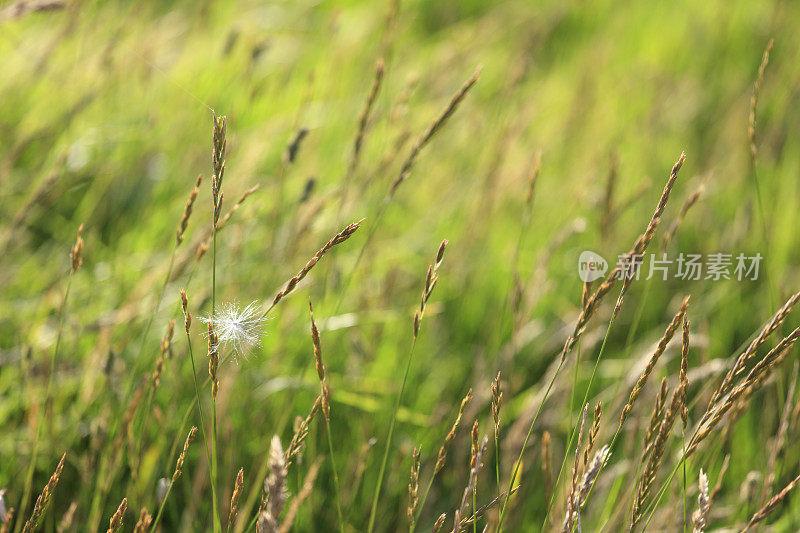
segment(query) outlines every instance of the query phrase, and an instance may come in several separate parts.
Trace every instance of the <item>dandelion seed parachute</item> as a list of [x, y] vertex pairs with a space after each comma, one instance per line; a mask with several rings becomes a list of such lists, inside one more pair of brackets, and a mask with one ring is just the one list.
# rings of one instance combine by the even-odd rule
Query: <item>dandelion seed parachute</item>
[[219, 338], [219, 342], [224, 350], [230, 350], [232, 357], [238, 362], [239, 358], [247, 359], [248, 353], [255, 347], [260, 346], [261, 340], [262, 328], [267, 319], [262, 315], [261, 306], [256, 300], [244, 307], [240, 307], [236, 301], [222, 304], [217, 312], [209, 317], [199, 317], [205, 323], [211, 322]]

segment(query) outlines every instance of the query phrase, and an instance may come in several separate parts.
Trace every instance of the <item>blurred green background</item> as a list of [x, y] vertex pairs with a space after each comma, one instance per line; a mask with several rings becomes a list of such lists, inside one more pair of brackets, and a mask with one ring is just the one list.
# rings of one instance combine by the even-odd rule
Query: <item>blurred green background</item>
[[[210, 312], [210, 253], [194, 267], [195, 250], [210, 225], [209, 179], [205, 179], [171, 278], [148, 336], [144, 335], [166, 274], [184, 204], [198, 174], [211, 171], [211, 108], [229, 117], [224, 211], [249, 187], [259, 185], [218, 238], [217, 299], [266, 302], [341, 226], [366, 216], [362, 230], [323, 259], [299, 288], [272, 313], [260, 347], [244, 362], [223, 366], [220, 415], [220, 503], [226, 512], [236, 470], [246, 469], [242, 513], [254, 516], [272, 434], [288, 443], [295, 417], [306, 415], [317, 394], [306, 298], [314, 301], [332, 393], [332, 428], [348, 531], [364, 531], [392, 403], [411, 341], [411, 322], [428, 266], [442, 238], [450, 242], [416, 350], [378, 515], [379, 530], [404, 529], [411, 450], [423, 444], [423, 480], [468, 388], [476, 397], [422, 514], [421, 529], [457, 506], [468, 474], [469, 428], [473, 419], [490, 435], [489, 382], [502, 369], [505, 398], [501, 444], [504, 486], [552, 365], [581, 308], [577, 255], [590, 248], [614, 264], [646, 226], [672, 165], [684, 149], [687, 155], [652, 251], [686, 199], [705, 181], [705, 190], [666, 249], [667, 253], [762, 253], [765, 270], [758, 280], [635, 282], [611, 334], [590, 398], [606, 404], [601, 441], [613, 435], [621, 394], [626, 396], [635, 362], [647, 355], [685, 294], [692, 294], [692, 368], [702, 369], [689, 393], [697, 419], [716, 380], [737, 350], [798, 287], [800, 256], [797, 244], [800, 164], [800, 4], [792, 2], [426, 1], [299, 1], [284, 2], [68, 2], [64, 8], [9, 18], [9, 1], [0, 7], [0, 113], [0, 484], [8, 506], [20, 505], [38, 421], [43, 429], [32, 485], [33, 500], [66, 450], [66, 466], [43, 527], [53, 531], [67, 508], [76, 501], [76, 530], [97, 529], [128, 496], [128, 528], [141, 507], [157, 507], [156, 482], [173, 471], [175, 443], [185, 439], [184, 414], [195, 399], [177, 292], [185, 286], [194, 315]], [[715, 482], [725, 453], [732, 459], [716, 506], [714, 525], [740, 526], [760, 505], [741, 488], [751, 471], [763, 472], [797, 354], [794, 350], [731, 430], [705, 445], [689, 464], [690, 506], [699, 467]], [[542, 523], [546, 506], [540, 457], [541, 431], [551, 432], [556, 473], [580, 405], [571, 399], [574, 379], [581, 399], [616, 295], [615, 290], [585, 333], [577, 375], [574, 353], [537, 423], [507, 526], [524, 532]], [[112, 431], [127, 411], [126, 393], [153, 369], [167, 322], [177, 318], [175, 339], [152, 403], [140, 411], [128, 447], [141, 449], [141, 463], [103, 472], [103, 460], [119, 445]], [[211, 514], [205, 456], [197, 443], [164, 511], [163, 530], [205, 530]], [[584, 526], [593, 531], [628, 499], [622, 481], [638, 453], [635, 431], [616, 447], [606, 487], [585, 510]], [[416, 139], [479, 66], [480, 81], [420, 155], [411, 174], [379, 217], [382, 201]], [[332, 477], [327, 460], [297, 522], [297, 530], [330, 530], [337, 524]], [[84, 223], [84, 264], [72, 282], [50, 400], [44, 398], [75, 232]], [[747, 132], [750, 97], [762, 53], [770, 38], [775, 41], [757, 107], [757, 177], [764, 209], [759, 211]], [[360, 161], [341, 202], [359, 119], [380, 57], [386, 62], [385, 77], [370, 118]], [[290, 491], [295, 494], [315, 456], [328, 457], [323, 424], [314, 421], [304, 460], [290, 471]], [[797, 474], [800, 449], [790, 444], [779, 458], [775, 490]], [[800, 499], [794, 497], [774, 515], [774, 531], [798, 531]], [[495, 492], [492, 457], [482, 475], [479, 498], [486, 503]], [[529, 215], [525, 203], [531, 168], [540, 151], [541, 169]], [[201, 377], [205, 377], [204, 339], [196, 320], [192, 339]], [[309, 130], [293, 163], [284, 158], [287, 145], [301, 127]], [[656, 387], [654, 377], [635, 413], [645, 426]], [[680, 359], [672, 349], [656, 371], [674, 381]], [[661, 510], [680, 509], [680, 481], [674, 481]], [[514, 293], [522, 294], [518, 313], [511, 310]]]

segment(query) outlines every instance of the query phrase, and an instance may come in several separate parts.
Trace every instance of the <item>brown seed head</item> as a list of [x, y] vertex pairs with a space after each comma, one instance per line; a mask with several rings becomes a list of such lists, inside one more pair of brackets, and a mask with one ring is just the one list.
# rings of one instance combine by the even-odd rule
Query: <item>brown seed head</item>
[[193, 188], [187, 201], [176, 235], [176, 246], [180, 245], [183, 240], [185, 232], [188, 226], [188, 222], [192, 212], [193, 205], [198, 195], [200, 186], [202, 181], [202, 175], [198, 175], [195, 186]]
[[54, 472], [45, 486], [42, 492], [37, 499], [35, 503], [34, 508], [30, 517], [23, 527], [23, 533], [28, 533], [35, 530], [52, 496], [59, 481], [63, 467], [66, 454], [63, 454]]
[[191, 319], [191, 315], [188, 309], [188, 299], [184, 288], [180, 292], [181, 304], [185, 320], [185, 331], [188, 336], [190, 331]]
[[230, 509], [228, 521], [228, 531], [235, 523], [238, 512], [238, 505], [243, 487], [243, 468], [240, 468], [236, 478], [230, 504]]
[[123, 520], [127, 507], [127, 498], [123, 498], [123, 499], [117, 510], [111, 518], [109, 523], [109, 527], [106, 533], [115, 533], [120, 530], [120, 529], [123, 524]]
[[172, 477], [172, 481], [173, 483], [179, 479], [182, 473], [182, 469], [185, 459], [186, 454], [188, 451], [190, 445], [196, 436], [197, 428], [193, 426], [188, 434], [182, 451], [177, 460], [176, 464], [176, 468]]
[[213, 324], [210, 320], [207, 324], [208, 330], [208, 346], [209, 368], [209, 373], [212, 383], [212, 396], [215, 400], [219, 389], [219, 381], [217, 377], [217, 373], [219, 362], [219, 349], [218, 351], [219, 341], [213, 327]]
[[273, 302], [270, 308], [275, 306], [279, 301], [293, 291], [297, 285], [329, 250], [335, 246], [347, 240], [360, 226], [364, 219], [359, 220], [359, 221], [349, 225], [332, 238], [317, 252], [297, 274], [289, 280], [284, 288], [274, 297]]
[[76, 273], [82, 264], [82, 252], [84, 244], [84, 241], [82, 237], [83, 225], [82, 223], [78, 229], [77, 234], [76, 241], [71, 250], [71, 274]]
[[434, 475], [442, 469], [445, 463], [447, 453], [447, 449], [454, 438], [464, 413], [472, 398], [472, 391], [471, 387], [462, 401], [455, 421], [445, 438], [443, 443], [439, 450], [434, 470]]

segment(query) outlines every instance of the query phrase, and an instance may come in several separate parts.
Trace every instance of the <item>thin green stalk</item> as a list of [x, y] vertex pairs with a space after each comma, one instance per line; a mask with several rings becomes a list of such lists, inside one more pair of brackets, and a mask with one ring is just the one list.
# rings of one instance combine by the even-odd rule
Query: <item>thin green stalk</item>
[[[605, 334], [588, 384], [581, 405], [586, 405], [596, 374], [606, 346], [610, 331], [616, 317], [620, 305], [616, 305], [614, 310], [607, 326]], [[548, 521], [550, 511], [555, 499], [556, 491], [554, 489], [542, 526], [542, 530], [544, 530]], [[577, 420], [572, 429], [571, 435], [567, 449], [571, 449], [579, 422]], [[566, 454], [560, 469], [554, 487], [557, 487], [564, 469], [566, 458]], [[621, 298], [625, 289], [624, 283], [619, 294]]]
[[496, 480], [498, 495], [499, 499], [501, 495], [500, 474], [500, 463], [501, 465], [500, 457], [500, 453], [498, 433], [495, 431], [495, 454]]
[[[47, 405], [49, 400], [52, 383], [52, 379], [55, 369], [55, 363], [60, 346], [63, 332], [63, 327], [67, 304], [74, 272], [70, 270], [64, 296], [62, 300], [60, 311], [59, 325], [55, 347], [51, 355], [49, 373], [44, 396], [44, 406], [42, 411], [46, 411]], [[22, 502], [19, 507], [21, 516], [25, 511], [30, 501], [30, 495], [38, 452], [42, 423], [37, 413], [37, 420], [31, 458], [26, 476]], [[24, 521], [18, 519], [15, 531], [19, 531]]]
[[[174, 266], [174, 262], [177, 249], [177, 244], [173, 249], [170, 259], [167, 273], [165, 277], [156, 303], [148, 319], [140, 348], [139, 355], [135, 361], [149, 361], [149, 359], [143, 358], [145, 343], [149, 334], [154, 318], [157, 314], [168, 284]], [[143, 434], [145, 421], [154, 397], [155, 389], [151, 387], [145, 401], [144, 408], [139, 416], [138, 433], [140, 437], [137, 441], [136, 451], [134, 457], [138, 461], [140, 458], [141, 449], [144, 438]], [[134, 389], [136, 382], [132, 380], [131, 391]], [[135, 376], [139, 373], [137, 369]], [[128, 400], [126, 398], [126, 405]]]
[[330, 422], [327, 418], [325, 422], [332, 470], [333, 474], [336, 497], [336, 503], [339, 526], [340, 533], [344, 533], [344, 521], [341, 507], [341, 503], [338, 473], [334, 457], [333, 444], [332, 436], [330, 426]]
[[428, 484], [418, 505], [417, 513], [413, 522], [409, 529], [409, 533], [414, 533], [415, 530], [420, 518], [422, 510], [429, 494], [435, 479], [436, 475], [435, 469], [432, 474]]
[[200, 424], [203, 441], [208, 463], [210, 469], [211, 461], [207, 439], [204, 427], [204, 416], [200, 398], [199, 386], [197, 379], [196, 369], [190, 337], [188, 332], [186, 332], [187, 342], [192, 368], [193, 379], [196, 393], [195, 400], [198, 410], [200, 420]]
[[[686, 531], [686, 498], [687, 484], [686, 465], [686, 461], [683, 461], [683, 486], [682, 503], [683, 507], [682, 520], [682, 531]], [[686, 452], [685, 429], [683, 427], [682, 434], [682, 441], [683, 455], [685, 456]]]
[[[212, 417], [211, 440], [211, 468], [210, 472], [212, 493], [213, 531], [216, 533], [219, 529], [219, 518], [217, 498], [216, 494], [217, 474], [217, 431], [216, 408], [216, 396], [213, 391], [214, 387], [214, 383], [212, 381]], [[212, 309], [211, 316], [215, 317], [216, 289], [216, 221], [212, 212]]]
[[170, 480], [167, 490], [163, 499], [160, 505], [156, 516], [150, 528], [153, 531], [157, 531], [157, 526], [159, 522], [163, 512], [167, 500], [171, 492], [172, 488], [174, 484], [174, 481]]
[[[513, 487], [513, 483], [517, 476], [526, 447], [532, 434], [533, 429], [556, 379], [558, 376], [563, 365], [565, 357], [560, 362], [546, 389], [545, 394], [538, 407], [522, 446], [512, 474], [510, 479], [509, 494]], [[504, 501], [500, 512], [498, 526], [498, 532], [502, 531], [502, 524], [504, 519], [507, 506], [510, 496]]]
[[390, 424], [383, 456], [376, 486], [373, 497], [367, 532], [372, 533], [374, 526], [377, 513], [377, 508], [390, 449], [398, 412], [401, 404], [402, 398], [406, 385], [413, 358], [414, 350], [416, 343], [416, 336], [412, 342], [408, 357], [400, 390], [395, 401], [391, 417]]

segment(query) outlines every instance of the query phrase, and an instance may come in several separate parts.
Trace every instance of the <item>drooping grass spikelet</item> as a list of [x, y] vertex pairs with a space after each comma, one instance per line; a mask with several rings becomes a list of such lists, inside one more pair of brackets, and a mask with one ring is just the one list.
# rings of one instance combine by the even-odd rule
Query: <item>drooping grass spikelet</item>
[[221, 230], [226, 226], [230, 219], [233, 215], [241, 206], [248, 197], [259, 189], [260, 185], [258, 184], [248, 189], [241, 195], [239, 199], [216, 224], [215, 228], [218, 233]]
[[326, 432], [329, 448], [329, 454], [334, 481], [337, 509], [337, 513], [339, 520], [340, 532], [344, 533], [344, 525], [343, 514], [341, 508], [341, 502], [338, 473], [334, 455], [333, 438], [330, 425], [330, 412], [329, 393], [326, 378], [324, 365], [322, 361], [322, 356], [321, 339], [319, 331], [315, 323], [311, 298], [309, 298], [309, 309], [311, 324], [311, 333], [314, 352], [315, 364], [321, 388], [320, 396], [321, 400], [321, 408], [325, 418]]
[[232, 493], [230, 504], [230, 508], [227, 526], [227, 531], [230, 531], [232, 526], [234, 525], [237, 517], [239, 501], [243, 488], [243, 468], [240, 468], [237, 474], [235, 481], [234, 489]]
[[325, 244], [307, 263], [296, 275], [289, 280], [283, 289], [276, 294], [270, 307], [267, 311], [276, 305], [282, 299], [294, 290], [297, 285], [329, 250], [335, 246], [347, 240], [360, 226], [364, 219], [362, 219], [347, 226]]
[[750, 530], [753, 526], [767, 518], [795, 487], [800, 481], [800, 475], [797, 475], [787, 486], [774, 496], [760, 509], [752, 516], [741, 533], [745, 533]]
[[443, 526], [446, 519], [446, 513], [441, 513], [435, 522], [432, 528], [432, 533], [438, 533], [441, 529]]
[[117, 533], [123, 525], [123, 521], [124, 515], [127, 509], [127, 498], [123, 498], [123, 499], [115, 513], [112, 516], [109, 521], [109, 527], [106, 533]]
[[622, 427], [630, 413], [637, 399], [641, 393], [648, 379], [658, 360], [665, 350], [667, 345], [674, 335], [682, 321], [686, 313], [690, 298], [688, 295], [684, 299], [680, 309], [668, 326], [646, 366], [630, 393], [629, 398], [621, 413], [619, 426]]
[[26, 522], [23, 528], [23, 533], [28, 533], [35, 530], [52, 496], [59, 481], [63, 467], [66, 453], [64, 453], [51, 477], [36, 501], [30, 518]]
[[330, 420], [330, 415], [327, 383], [325, 373], [325, 368], [322, 359], [321, 339], [320, 334], [314, 319], [312, 301], [309, 297], [309, 308], [311, 324], [311, 333], [314, 352], [315, 364], [316, 369], [321, 386], [321, 407], [326, 420]]
[[480, 75], [480, 69], [475, 72], [471, 78], [467, 80], [451, 99], [448, 105], [438, 117], [432, 122], [424, 133], [420, 136], [408, 155], [401, 168], [399, 174], [392, 184], [388, 194], [388, 198], [392, 198], [398, 188], [409, 176], [419, 153], [428, 143], [432, 138], [444, 125], [477, 81]]
[[172, 477], [172, 483], [176, 482], [182, 474], [182, 470], [185, 459], [186, 454], [190, 446], [196, 435], [197, 427], [193, 426], [190, 430], [185, 441], [184, 446], [176, 462], [176, 467]]
[[82, 237], [82, 232], [84, 227], [83, 223], [78, 227], [76, 241], [71, 250], [71, 274], [75, 274], [81, 266], [83, 261], [82, 256], [82, 252], [84, 245], [84, 241]]
[[423, 291], [421, 297], [419, 310], [415, 313], [413, 321], [413, 338], [417, 338], [427, 302], [431, 295], [434, 288], [438, 281], [438, 270], [441, 264], [448, 241], [445, 239], [440, 244], [434, 264], [429, 266]]
[[200, 174], [197, 179], [188, 199], [176, 234], [176, 246], [180, 245], [183, 241], [184, 235], [187, 228], [190, 216], [191, 216], [193, 205], [199, 193], [199, 189], [202, 181], [202, 174]]
[[697, 508], [692, 515], [693, 533], [703, 533], [707, 526], [711, 503], [707, 476], [704, 471], [700, 469], [698, 485], [698, 503]]

